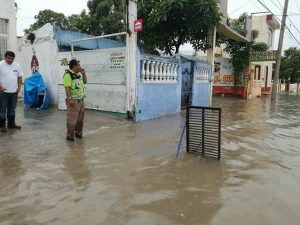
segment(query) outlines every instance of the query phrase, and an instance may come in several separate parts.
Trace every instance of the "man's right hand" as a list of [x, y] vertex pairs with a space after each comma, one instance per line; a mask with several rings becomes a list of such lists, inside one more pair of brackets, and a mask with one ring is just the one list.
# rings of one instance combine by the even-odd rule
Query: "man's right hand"
[[72, 107], [76, 106], [75, 105], [75, 101], [72, 99], [68, 99], [67, 102], [68, 100], [68, 104]]
[[6, 90], [6, 89], [0, 86], [0, 93], [4, 93]]

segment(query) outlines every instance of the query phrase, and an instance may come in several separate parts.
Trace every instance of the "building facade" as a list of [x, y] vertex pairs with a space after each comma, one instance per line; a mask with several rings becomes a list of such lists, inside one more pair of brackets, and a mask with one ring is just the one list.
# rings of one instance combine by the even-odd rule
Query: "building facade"
[[16, 4], [14, 0], [0, 0], [0, 6], [1, 4], [0, 11], [0, 60], [2, 60], [4, 55], [4, 54], [7, 50], [16, 51], [17, 47], [17, 36], [16, 19], [16, 15], [17, 9]]
[[[246, 98], [250, 98], [258, 96], [262, 94], [271, 94], [272, 82], [272, 78], [275, 65], [275, 62], [272, 57], [257, 58], [251, 62], [250, 68], [245, 68], [244, 77], [243, 81], [240, 85], [235, 84], [235, 77], [233, 68], [230, 59], [230, 55], [224, 51], [225, 46], [223, 46], [216, 48], [215, 55], [214, 82], [213, 95], [237, 95]], [[275, 31], [280, 28], [280, 24], [272, 14], [266, 15], [252, 16], [247, 19], [247, 37], [250, 41], [252, 31], [258, 31], [258, 36], [256, 42], [267, 43], [269, 50], [266, 54], [273, 56], [274, 54], [274, 43]]]
[[[253, 96], [257, 96], [263, 94], [271, 94], [272, 82], [273, 73], [275, 66], [275, 61], [263, 61], [259, 62], [252, 62], [251, 67], [252, 74], [251, 79], [250, 97]], [[266, 14], [268, 15], [252, 16], [251, 21], [252, 26], [251, 29], [258, 31], [258, 36], [255, 42], [261, 42], [265, 43], [269, 46], [269, 50], [274, 50], [274, 43], [275, 31], [281, 27], [277, 19], [271, 14]]]

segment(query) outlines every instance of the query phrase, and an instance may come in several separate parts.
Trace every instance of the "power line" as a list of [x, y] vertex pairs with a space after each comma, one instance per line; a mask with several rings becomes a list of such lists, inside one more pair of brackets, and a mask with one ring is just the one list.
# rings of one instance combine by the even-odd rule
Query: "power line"
[[290, 22], [294, 27], [299, 34], [300, 34], [300, 31], [291, 19], [288, 17], [288, 18]]
[[280, 8], [280, 4], [278, 7], [277, 2], [276, 4], [273, 0], [269, 0], [273, 3], [273, 6], [274, 4], [277, 8], [278, 9], [281, 11], [284, 9], [281, 7]]
[[287, 26], [285, 26], [285, 27], [291, 35], [300, 46], [300, 41], [298, 40]]
[[[300, 35], [300, 31], [294, 23], [290, 17], [288, 17], [288, 21], [289, 20], [291, 25], [293, 25], [293, 26]], [[279, 0], [277, 0], [277, 1], [279, 5], [279, 6], [279, 8], [277, 4], [274, 4], [276, 3], [272, 1], [274, 0], [270, 0], [273, 4], [277, 6], [277, 8], [281, 9], [282, 11], [282, 8], [280, 8], [281, 6]], [[297, 0], [295, 0], [295, 1], [297, 5]], [[298, 8], [298, 5], [297, 6]]]
[[232, 10], [234, 11], [230, 13], [230, 16], [237, 12], [238, 11], [242, 8], [245, 7], [250, 3], [252, 2], [250, 1], [248, 1], [246, 5], [244, 4], [238, 8], [234, 10]]
[[[293, 26], [300, 35], [300, 31], [294, 23], [290, 17], [288, 17], [288, 21], [289, 20], [291, 25], [293, 25]], [[298, 6], [297, 1], [295, 0], [295, 1], [297, 5], [298, 8]], [[299, 13], [299, 15], [300, 15], [300, 14]], [[289, 16], [289, 15], [288, 14], [288, 16]]]
[[[280, 21], [280, 18], [273, 13], [261, 0], [257, 0], [263, 7], [271, 13]], [[300, 46], [300, 42], [294, 35], [291, 31], [289, 27], [284, 24], [285, 30], [286, 28], [291, 35], [297, 42]]]
[[297, 1], [298, 0], [295, 0], [296, 6], [300, 12], [300, 7]]
[[263, 7], [271, 13], [274, 14], [261, 0], [257, 0]]
[[252, 0], [250, 0], [251, 4], [257, 9], [261, 11], [261, 9], [256, 5], [258, 4], [253, 3]]
[[[291, 14], [287, 14], [287, 16], [300, 16], [300, 13], [289, 13]], [[281, 14], [274, 14], [277, 16], [284, 16]]]
[[283, 6], [282, 6], [280, 1], [279, 0], [275, 0], [277, 1], [279, 6], [283, 9]]

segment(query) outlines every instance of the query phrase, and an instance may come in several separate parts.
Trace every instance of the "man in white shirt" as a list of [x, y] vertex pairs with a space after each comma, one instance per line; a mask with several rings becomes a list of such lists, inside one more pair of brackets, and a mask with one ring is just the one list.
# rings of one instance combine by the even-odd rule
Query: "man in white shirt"
[[20, 68], [18, 64], [14, 62], [15, 56], [15, 52], [7, 51], [4, 56], [4, 60], [0, 61], [0, 132], [7, 132], [6, 123], [6, 118], [8, 122], [7, 124], [9, 129], [21, 129], [21, 126], [17, 126], [15, 123], [15, 111], [17, 103], [18, 93], [20, 90], [22, 83], [22, 76]]

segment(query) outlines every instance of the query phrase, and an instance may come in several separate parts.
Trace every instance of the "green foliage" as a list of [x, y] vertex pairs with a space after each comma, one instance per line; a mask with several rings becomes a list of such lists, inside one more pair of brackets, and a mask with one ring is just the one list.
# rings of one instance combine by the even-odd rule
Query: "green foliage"
[[90, 11], [89, 15], [90, 17], [90, 33], [95, 35], [99, 35], [115, 33], [119, 32], [126, 31], [126, 11], [125, 2], [127, 1], [121, 0], [89, 0], [87, 4]]
[[[241, 77], [246, 66], [249, 66], [251, 53], [253, 51], [261, 52], [269, 50], [268, 49], [268, 45], [264, 43], [256, 43], [255, 40], [258, 36], [258, 31], [252, 31], [252, 40], [249, 42], [237, 42], [233, 40], [229, 39], [227, 39], [223, 40], [226, 46], [225, 51], [229, 53], [231, 58], [231, 62], [233, 66], [236, 79], [234, 79], [238, 82], [235, 84], [240, 84]], [[234, 20], [233, 19], [231, 24], [230, 24], [233, 28], [234, 29], [242, 35], [246, 35], [245, 25], [246, 21], [247, 15], [248, 14], [244, 13], [239, 17], [241, 18]]]
[[69, 22], [68, 20], [63, 13], [58, 13], [48, 9], [38, 12], [40, 13], [34, 17], [36, 20], [36, 22], [32, 24], [28, 30], [25, 30], [25, 32], [32, 31], [38, 29], [48, 23], [49, 23], [55, 26], [58, 26], [64, 29], [68, 29], [69, 27]]
[[229, 26], [230, 26], [239, 33], [244, 36], [248, 35], [247, 34], [246, 25], [248, 15], [247, 13], [243, 13], [238, 19], [229, 19], [228, 24], [229, 22]]
[[[191, 43], [195, 50], [205, 50], [210, 47], [209, 30], [220, 22], [221, 15], [218, 8], [218, 0], [140, 0], [138, 4], [138, 17], [144, 19], [144, 30], [138, 35], [139, 45], [150, 52], [157, 52], [157, 50], [162, 50], [169, 54], [178, 53], [180, 46], [185, 43]], [[129, 0], [89, 0], [87, 4], [89, 10], [89, 14], [85, 11], [78, 15], [74, 15], [66, 17], [62, 14], [47, 10], [40, 11], [35, 18], [37, 21], [30, 26], [30, 31], [37, 29], [47, 23], [66, 29], [83, 32], [95, 35], [100, 35], [126, 31], [126, 5]]]
[[115, 33], [117, 32], [126, 31], [126, 25], [125, 0], [89, 0], [87, 4], [89, 10], [89, 14], [84, 10], [78, 15], [74, 14], [68, 17], [61, 13], [58, 13], [48, 9], [40, 11], [38, 15], [35, 16], [36, 22], [29, 27], [31, 28], [24, 30], [26, 34], [34, 30], [38, 29], [43, 26], [47, 23], [66, 29], [76, 31], [83, 32], [95, 35], [99, 35]]
[[280, 71], [280, 79], [291, 82], [292, 83], [300, 82], [300, 49], [293, 47], [284, 51], [284, 56], [282, 57]]
[[218, 0], [163, 0], [165, 1], [157, 0], [140, 0], [139, 3], [138, 17], [144, 19], [144, 30], [139, 35], [139, 45], [145, 48], [152, 49], [159, 49], [171, 55], [173, 52], [178, 53], [180, 46], [185, 43], [191, 43], [195, 50], [206, 50], [209, 46], [209, 42], [208, 37], [209, 29], [217, 25], [220, 20], [221, 15], [219, 12], [217, 4]]
[[91, 17], [90, 18], [89, 13], [88, 15], [84, 9], [81, 13], [82, 14], [74, 14], [68, 17], [69, 24], [69, 28], [67, 29], [74, 31], [82, 32], [87, 33], [92, 33], [93, 27], [91, 26], [92, 22]]
[[263, 52], [267, 50], [268, 49], [268, 45], [264, 43], [256, 43], [253, 41], [247, 43], [241, 42], [237, 42], [226, 38], [225, 42], [226, 46], [225, 51], [226, 51], [230, 54], [231, 58], [231, 62], [233, 66], [234, 70], [234, 73], [236, 77], [236, 81], [240, 81], [240, 79], [242, 75], [245, 68], [245, 67], [249, 66], [251, 53], [253, 51], [259, 52]]

